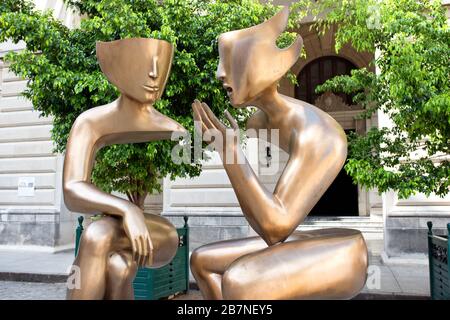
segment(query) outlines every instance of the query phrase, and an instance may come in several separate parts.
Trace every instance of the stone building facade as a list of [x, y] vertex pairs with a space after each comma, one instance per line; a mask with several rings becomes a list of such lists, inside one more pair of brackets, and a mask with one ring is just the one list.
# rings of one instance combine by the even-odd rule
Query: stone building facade
[[[31, 102], [22, 97], [21, 93], [26, 87], [26, 80], [18, 78], [9, 69], [7, 64], [1, 59], [7, 52], [20, 50], [25, 47], [24, 43], [14, 44], [8, 42], [0, 44], [0, 248], [22, 248], [36, 250], [54, 251], [73, 247], [74, 215], [69, 212], [63, 202], [61, 185], [62, 175], [63, 155], [54, 154], [50, 131], [52, 127], [52, 119], [40, 117], [38, 112], [34, 111]], [[79, 19], [64, 7], [62, 1], [44, 0], [36, 0], [36, 6], [40, 9], [53, 9], [56, 17], [62, 20], [68, 25], [75, 25]], [[19, 184], [28, 183], [28, 192], [20, 189]]]
[[[63, 202], [61, 191], [61, 176], [63, 155], [53, 154], [50, 136], [51, 119], [39, 117], [38, 113], [33, 111], [31, 103], [20, 96], [26, 85], [26, 81], [13, 75], [4, 62], [0, 60], [0, 248], [20, 248], [34, 250], [58, 251], [72, 247], [76, 214], [69, 213]], [[366, 190], [359, 186], [354, 186], [343, 170], [336, 180], [304, 223], [300, 226], [300, 230], [329, 227], [349, 227], [361, 229], [373, 254], [382, 254], [388, 262], [403, 257], [425, 260], [426, 244], [426, 221], [432, 220], [437, 228], [444, 232], [445, 223], [450, 222], [450, 198], [426, 197], [420, 194], [400, 201], [393, 191], [380, 195], [374, 190]], [[214, 241], [248, 236], [254, 234], [243, 216], [232, 187], [217, 155], [212, 154], [211, 160], [204, 163], [202, 175], [193, 179], [164, 180], [163, 194], [147, 197], [145, 212], [165, 215], [177, 225], [182, 225], [182, 215], [189, 215], [192, 249], [200, 245]], [[378, 114], [368, 120], [356, 120], [355, 116], [362, 111], [357, 106], [353, 106], [346, 95], [323, 94], [319, 96], [314, 93], [314, 87], [334, 75], [347, 73], [354, 68], [370, 67], [374, 52], [358, 53], [350, 46], [345, 46], [337, 55], [334, 51], [334, 41], [333, 30], [320, 37], [308, 28], [308, 19], [298, 31], [303, 37], [307, 58], [299, 60], [292, 69], [301, 84], [300, 89], [293, 86], [286, 80], [281, 81], [280, 92], [310, 102], [329, 113], [348, 131], [363, 132], [371, 127], [390, 125], [384, 114]], [[247, 153], [249, 160], [258, 176], [269, 189], [273, 189], [287, 159], [287, 155], [281, 151], [279, 159], [267, 159], [267, 146], [273, 155], [278, 154], [276, 147], [251, 139], [247, 144]], [[36, 0], [39, 8], [55, 8], [55, 14], [69, 26], [76, 26], [78, 17], [67, 11], [60, 0]], [[0, 58], [10, 50], [20, 50], [24, 44], [1, 43], [0, 48]], [[32, 191], [20, 190], [19, 184], [33, 183]], [[276, 174], [268, 173], [272, 167], [277, 167]], [[450, 8], [450, 1], [444, 0], [442, 4]], [[292, 1], [277, 1], [285, 5]]]

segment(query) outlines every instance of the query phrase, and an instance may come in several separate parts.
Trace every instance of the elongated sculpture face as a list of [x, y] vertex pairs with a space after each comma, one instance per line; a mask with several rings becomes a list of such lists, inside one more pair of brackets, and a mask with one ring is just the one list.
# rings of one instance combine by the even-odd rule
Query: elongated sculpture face
[[97, 42], [96, 48], [97, 52], [97, 56], [101, 69], [111, 83], [117, 87], [121, 93], [129, 97], [142, 103], [148, 103], [152, 104], [161, 97], [170, 72], [173, 56], [174, 49], [172, 44], [163, 40], [144, 38], [133, 38], [106, 42]]
[[285, 29], [287, 25], [289, 13], [287, 6], [273, 17], [261, 24], [245, 29], [228, 32], [220, 35], [219, 40], [219, 51], [220, 59], [217, 74], [217, 78], [222, 81], [231, 101], [234, 106], [242, 106], [256, 98], [259, 94], [270, 86], [279, 81], [298, 59], [303, 42], [299, 35], [291, 46], [285, 49], [279, 49], [276, 45], [276, 41], [278, 37]]

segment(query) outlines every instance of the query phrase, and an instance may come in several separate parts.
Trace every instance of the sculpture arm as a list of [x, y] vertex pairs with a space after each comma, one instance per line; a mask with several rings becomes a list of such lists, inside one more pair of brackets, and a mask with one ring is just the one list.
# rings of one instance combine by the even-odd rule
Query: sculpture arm
[[[317, 194], [317, 189], [320, 178], [315, 173], [317, 168], [321, 168], [319, 160], [310, 152], [300, 152], [301, 144], [297, 133], [294, 129], [290, 139], [290, 158], [272, 194], [259, 180], [245, 157], [241, 148], [237, 145], [234, 151], [236, 155], [245, 159], [244, 164], [228, 164], [224, 163], [224, 167], [230, 180], [242, 209], [250, 224], [255, 230], [269, 245], [284, 241], [304, 219], [317, 201], [321, 194]], [[323, 190], [328, 187], [324, 185]]]
[[98, 133], [99, 122], [93, 116], [97, 115], [93, 111], [101, 110], [98, 107], [97, 110], [93, 110], [84, 113], [79, 116], [74, 123], [69, 136], [66, 149], [66, 153], [64, 161], [63, 178], [63, 191], [65, 203], [70, 210], [78, 212], [91, 214], [102, 213], [118, 216], [122, 216], [131, 209], [132, 203], [111, 194], [104, 192], [91, 183], [90, 178], [95, 157], [97, 150], [102, 146], [99, 142], [103, 134]]
[[73, 126], [68, 140], [64, 164], [63, 181], [63, 190], [65, 203], [69, 209], [78, 212], [95, 214], [100, 212], [109, 215], [121, 217], [124, 230], [130, 241], [135, 261], [140, 265], [144, 265], [146, 260], [151, 261], [153, 258], [153, 248], [143, 214], [142, 209], [130, 202], [102, 191], [91, 183], [90, 177], [96, 151], [99, 147], [98, 142], [101, 136], [96, 130], [92, 120], [87, 116], [85, 111], [75, 122]]
[[[297, 226], [300, 219], [306, 215], [298, 211], [296, 207], [301, 203], [298, 199], [298, 193], [301, 186], [298, 171], [301, 170], [302, 162], [298, 162], [298, 146], [294, 148], [287, 166], [284, 171], [282, 177], [283, 181], [295, 180], [295, 186], [290, 185], [284, 188], [280, 187], [275, 193], [271, 193], [265, 186], [261, 184], [247, 160], [240, 146], [232, 141], [226, 137], [226, 128], [214, 115], [207, 105], [196, 101], [193, 105], [195, 121], [200, 121], [204, 132], [210, 129], [219, 130], [222, 134], [224, 143], [223, 146], [216, 146], [222, 159], [223, 164], [234, 190], [244, 214], [249, 223], [260, 236], [270, 245], [285, 240]], [[226, 114], [233, 128], [237, 130], [237, 124], [227, 112]], [[234, 159], [243, 159], [243, 161], [230, 161], [226, 157], [231, 155]], [[297, 140], [295, 134], [291, 139]]]
[[261, 236], [268, 245], [271, 245], [285, 240], [296, 226], [293, 226], [289, 219], [289, 215], [282, 201], [278, 198], [276, 194], [271, 193], [259, 180], [245, 157], [241, 148], [237, 147], [235, 151], [236, 156], [243, 157], [246, 161], [242, 164], [227, 164], [224, 160], [224, 167], [230, 180], [243, 212], [252, 228]]
[[104, 192], [89, 182], [83, 181], [70, 181], [64, 183], [64, 199], [66, 204], [69, 209], [77, 212], [90, 214], [103, 213], [123, 217], [124, 213], [131, 210], [132, 203], [113, 195]]

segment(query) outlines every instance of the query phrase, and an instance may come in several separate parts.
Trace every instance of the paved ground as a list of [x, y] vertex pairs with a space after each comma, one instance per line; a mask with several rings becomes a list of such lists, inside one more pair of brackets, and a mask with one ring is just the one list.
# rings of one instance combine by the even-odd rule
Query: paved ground
[[61, 300], [65, 299], [66, 286], [65, 283], [39, 283], [11, 281], [0, 281], [0, 300]]
[[[8, 281], [0, 281], [0, 300], [64, 300], [66, 293], [66, 287], [65, 283], [38, 283], [30, 282]], [[201, 300], [202, 298], [200, 292], [196, 290], [191, 290], [188, 295], [180, 295], [174, 298], [177, 300]]]
[[0, 273], [31, 273], [40, 274], [63, 275], [68, 275], [72, 263], [74, 259], [74, 254], [73, 250], [56, 253], [26, 251], [8, 250], [0, 250]]
[[[60, 282], [67, 274], [74, 257], [72, 251], [54, 254], [46, 253], [7, 251], [0, 251], [0, 299], [65, 299], [65, 283]], [[371, 294], [377, 294], [387, 296], [429, 296], [429, 283], [428, 266], [423, 264], [403, 264], [389, 265], [383, 264], [379, 256], [371, 256], [369, 261], [368, 280], [362, 293]], [[187, 296], [179, 296], [178, 299], [202, 299], [198, 291], [193, 291]], [[4, 281], [12, 279], [26, 281], [39, 281], [32, 282]], [[43, 282], [50, 282], [59, 281], [59, 283], [38, 283]]]
[[368, 278], [365, 287], [362, 292], [364, 293], [388, 295], [428, 296], [430, 295], [429, 280], [429, 270], [427, 264], [403, 264], [387, 265], [382, 263], [380, 256], [372, 256], [369, 260]]

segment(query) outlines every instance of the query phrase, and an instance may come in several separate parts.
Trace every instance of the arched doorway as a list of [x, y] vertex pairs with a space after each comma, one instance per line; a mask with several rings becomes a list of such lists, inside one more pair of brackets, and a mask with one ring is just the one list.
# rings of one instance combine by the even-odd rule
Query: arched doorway
[[[335, 56], [325, 56], [316, 59], [307, 64], [299, 73], [297, 79], [299, 84], [295, 89], [295, 97], [300, 100], [313, 104], [320, 95], [315, 92], [315, 88], [319, 85], [324, 83], [327, 80], [339, 75], [349, 75], [352, 69], [358, 69], [353, 63], [341, 57]], [[352, 105], [351, 97], [343, 93], [338, 95], [342, 97], [345, 103]]]
[[[322, 95], [315, 92], [316, 87], [334, 76], [350, 74], [350, 70], [358, 68], [353, 63], [341, 57], [333, 56], [325, 56], [316, 59], [307, 64], [300, 72], [297, 77], [299, 85], [295, 89], [295, 98], [305, 101], [312, 104], [316, 104], [316, 100]], [[342, 169], [338, 176], [316, 205], [311, 211], [310, 215], [315, 216], [359, 216], [358, 203], [358, 187], [352, 183], [351, 177]], [[352, 104], [351, 97], [343, 93], [340, 93], [335, 95], [340, 97], [342, 102], [348, 105]], [[357, 128], [345, 128], [347, 133]]]

